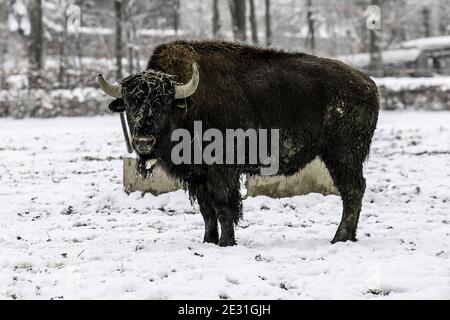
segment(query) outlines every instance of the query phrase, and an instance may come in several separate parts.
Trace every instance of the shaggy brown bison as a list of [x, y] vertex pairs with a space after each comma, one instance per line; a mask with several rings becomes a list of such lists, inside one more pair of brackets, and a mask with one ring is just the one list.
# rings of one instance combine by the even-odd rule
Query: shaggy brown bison
[[[339, 61], [300, 53], [260, 48], [244, 44], [214, 41], [176, 41], [156, 47], [146, 70], [126, 78], [117, 85], [111, 85], [99, 74], [98, 82], [104, 92], [116, 99], [108, 106], [112, 112], [126, 112], [131, 134], [133, 147], [139, 156], [139, 171], [144, 175], [149, 173], [148, 160], [155, 158], [169, 175], [180, 180], [188, 191], [192, 201], [197, 200], [205, 223], [204, 241], [226, 246], [235, 245], [234, 226], [242, 216], [242, 203], [239, 189], [241, 173], [256, 174], [268, 163], [209, 164], [173, 163], [170, 151], [177, 145], [171, 134], [177, 129], [183, 128], [194, 136], [194, 122], [201, 121], [203, 129], [216, 129], [224, 133], [228, 129], [241, 129], [245, 130], [262, 128], [279, 130], [279, 166], [278, 175], [292, 175], [315, 158], [320, 157], [326, 165], [340, 193], [343, 203], [342, 219], [332, 242], [356, 240], [356, 231], [366, 185], [363, 175], [363, 163], [368, 155], [379, 112], [379, 99], [376, 85], [368, 76]], [[221, 234], [219, 239], [218, 222], [221, 227]]]

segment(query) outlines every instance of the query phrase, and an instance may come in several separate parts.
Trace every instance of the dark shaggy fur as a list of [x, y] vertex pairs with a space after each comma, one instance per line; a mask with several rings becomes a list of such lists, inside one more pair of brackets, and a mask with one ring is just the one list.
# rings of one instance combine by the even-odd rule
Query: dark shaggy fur
[[[369, 77], [341, 62], [300, 53], [292, 53], [240, 44], [214, 41], [195, 42], [189, 41], [177, 41], [156, 47], [148, 65], [148, 69], [162, 72], [161, 82], [169, 85], [172, 81], [171, 74], [179, 83], [186, 83], [191, 77], [191, 65], [194, 60], [198, 64], [200, 73], [200, 84], [194, 95], [184, 101], [176, 101], [171, 90], [162, 91], [147, 82], [131, 78], [135, 85], [131, 85], [129, 77], [122, 84], [131, 91], [124, 92], [125, 107], [132, 127], [132, 135], [141, 130], [158, 138], [152, 157], [157, 157], [168, 174], [182, 181], [193, 199], [198, 201], [205, 223], [205, 241], [227, 246], [235, 244], [234, 227], [242, 215], [242, 205], [239, 190], [239, 178], [241, 173], [257, 174], [260, 165], [173, 165], [169, 157], [174, 143], [170, 142], [171, 132], [177, 128], [185, 128], [193, 132], [193, 121], [198, 120], [203, 121], [203, 130], [210, 128], [224, 129], [251, 128], [280, 129], [280, 175], [291, 175], [319, 156], [327, 166], [343, 200], [343, 216], [333, 241], [355, 240], [358, 220], [365, 188], [365, 180], [363, 176], [363, 163], [368, 154], [379, 111], [379, 101], [376, 85]], [[151, 95], [161, 95], [157, 103], [152, 102]], [[218, 222], [222, 226], [219, 240]], [[181, 103], [187, 108], [178, 108]]]
[[[172, 76], [162, 72], [150, 69], [128, 77], [122, 81], [122, 93], [127, 101], [127, 107], [128, 122], [133, 124], [133, 132], [145, 135], [147, 128], [157, 126], [158, 116], [162, 113], [165, 105], [170, 105], [173, 100], [174, 92], [174, 84], [177, 84]], [[137, 170], [140, 175], [145, 178], [150, 176], [152, 170], [146, 169], [146, 157], [140, 157], [137, 162]]]

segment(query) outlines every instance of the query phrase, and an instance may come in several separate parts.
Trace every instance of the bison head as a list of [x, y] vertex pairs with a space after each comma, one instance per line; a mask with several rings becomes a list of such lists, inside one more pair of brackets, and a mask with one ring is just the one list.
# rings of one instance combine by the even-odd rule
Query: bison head
[[130, 76], [126, 78], [119, 84], [109, 84], [100, 73], [96, 79], [100, 87], [107, 95], [116, 98], [109, 106], [109, 109], [114, 112], [126, 112], [126, 114], [131, 135], [131, 143], [133, 148], [139, 156], [138, 161], [138, 170], [141, 175], [146, 176], [151, 172], [151, 168], [148, 168], [147, 161], [158, 158], [161, 148], [166, 148], [170, 140], [170, 120], [175, 108], [178, 107], [177, 100], [185, 99], [192, 95], [196, 91], [199, 81], [199, 74], [197, 65], [194, 62], [192, 66], [193, 70], [191, 79], [187, 84], [183, 85], [176, 82], [174, 76], [158, 71], [150, 69]]

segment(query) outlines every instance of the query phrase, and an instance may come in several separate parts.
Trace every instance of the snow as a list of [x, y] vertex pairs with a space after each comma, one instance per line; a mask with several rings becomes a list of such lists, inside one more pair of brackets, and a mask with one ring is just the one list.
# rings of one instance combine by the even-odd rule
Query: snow
[[358, 234], [359, 242], [330, 244], [340, 218], [341, 206], [339, 197], [315, 194], [279, 199], [263, 197], [248, 198], [244, 202], [244, 219], [236, 229], [238, 246], [226, 248], [202, 243], [203, 223], [197, 208], [192, 208], [185, 193], [181, 191], [158, 196], [122, 193], [120, 158], [125, 149], [118, 117], [36, 119], [18, 120], [0, 118], [0, 298], [59, 299], [83, 298], [196, 299], [315, 299], [338, 298], [365, 299], [450, 299], [450, 196], [448, 190], [450, 183], [450, 113], [440, 112], [403, 113], [399, 112], [382, 112], [371, 154], [365, 168], [368, 188], [365, 196]]
[[[92, 87], [83, 87], [85, 88], [63, 89], [55, 89], [50, 91], [36, 90], [17, 89], [11, 90], [0, 90], [0, 101], [6, 101], [12, 96], [26, 96], [30, 94], [45, 96], [47, 93], [51, 99], [61, 98], [66, 99], [77, 99], [81, 103], [82, 103], [88, 100], [91, 100], [100, 96], [99, 89]], [[18, 77], [16, 79], [24, 79]]]
[[[402, 63], [413, 62], [418, 59], [422, 51], [418, 49], [398, 49], [396, 50], [388, 50], [382, 52], [382, 59], [384, 64], [398, 64]], [[369, 66], [370, 62], [370, 53], [357, 53], [359, 54], [340, 56], [336, 58], [355, 67], [363, 68]]]
[[382, 86], [388, 89], [395, 91], [408, 90], [412, 90], [422, 88], [439, 87], [443, 90], [450, 90], [450, 77], [419, 77], [415, 78], [407, 77], [387, 77], [383, 78], [372, 78], [378, 86]]
[[[97, 35], [106, 36], [114, 34], [114, 29], [103, 27], [91, 27], [81, 26], [74, 24], [76, 25], [69, 25], [67, 29], [69, 34], [77, 34], [79, 33], [87, 35]], [[137, 29], [137, 36], [158, 36], [162, 37], [179, 36], [185, 33], [181, 30], [177, 31], [173, 29]], [[50, 19], [45, 19], [46, 26], [54, 31], [59, 32], [63, 32], [63, 27], [54, 22]]]
[[[396, 49], [383, 51], [382, 56], [384, 64], [398, 64], [416, 61], [424, 50], [429, 50], [443, 48], [450, 48], [450, 36], [440, 36], [436, 37], [420, 38], [403, 42], [396, 47]], [[370, 64], [370, 53], [358, 53], [351, 55], [345, 55], [336, 57], [336, 58], [353, 66], [361, 68], [366, 67]]]
[[13, 32], [18, 31], [19, 29], [23, 30], [25, 35], [29, 35], [31, 26], [27, 17], [27, 9], [25, 3], [21, 0], [17, 0], [12, 3], [11, 7], [11, 11], [8, 17], [8, 29]]
[[162, 37], [179, 36], [183, 35], [186, 33], [182, 30], [166, 29], [140, 29], [136, 32], [138, 36], [158, 36]]
[[435, 36], [437, 37], [432, 37], [420, 38], [407, 41], [403, 42], [398, 47], [405, 48], [431, 49], [448, 48], [450, 47], [450, 36]]

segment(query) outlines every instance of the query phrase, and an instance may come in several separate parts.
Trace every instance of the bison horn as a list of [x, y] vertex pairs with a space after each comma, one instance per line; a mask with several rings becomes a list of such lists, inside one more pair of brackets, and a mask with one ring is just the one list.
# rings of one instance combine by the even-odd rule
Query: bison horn
[[98, 74], [97, 78], [97, 82], [101, 89], [108, 95], [114, 98], [122, 98], [122, 96], [121, 89], [122, 89], [120, 84], [109, 84], [104, 78], [102, 74]]
[[199, 83], [199, 73], [197, 64], [194, 62], [192, 65], [192, 70], [193, 72], [191, 80], [186, 84], [184, 85], [176, 85], [175, 88], [175, 98], [178, 99], [184, 99], [192, 95], [193, 95], [197, 88]]

